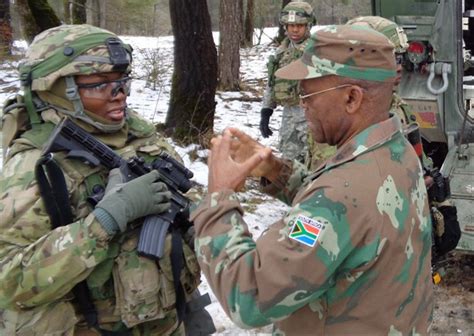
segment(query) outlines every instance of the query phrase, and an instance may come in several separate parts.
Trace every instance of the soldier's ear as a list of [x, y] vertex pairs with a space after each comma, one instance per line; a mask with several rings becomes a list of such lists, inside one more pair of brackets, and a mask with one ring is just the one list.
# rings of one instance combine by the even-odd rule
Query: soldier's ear
[[359, 109], [363, 99], [364, 93], [364, 91], [360, 86], [356, 85], [352, 85], [348, 87], [343, 89], [344, 91], [343, 97], [345, 104], [346, 108], [346, 112], [349, 114], [353, 114], [357, 112]]

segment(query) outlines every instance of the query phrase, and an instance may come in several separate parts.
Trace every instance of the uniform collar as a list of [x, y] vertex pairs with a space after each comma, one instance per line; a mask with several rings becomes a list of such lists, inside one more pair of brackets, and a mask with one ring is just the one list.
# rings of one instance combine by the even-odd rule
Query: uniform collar
[[335, 155], [322, 164], [316, 171], [308, 176], [309, 179], [313, 180], [324, 172], [350, 161], [363, 154], [373, 150], [383, 145], [398, 135], [401, 135], [401, 123], [398, 117], [393, 116], [388, 119], [379, 123], [372, 125], [356, 135], [338, 149]]

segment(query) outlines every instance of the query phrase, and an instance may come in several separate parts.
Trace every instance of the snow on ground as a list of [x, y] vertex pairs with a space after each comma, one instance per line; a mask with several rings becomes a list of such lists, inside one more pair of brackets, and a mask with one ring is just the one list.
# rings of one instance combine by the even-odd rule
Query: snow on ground
[[[241, 78], [243, 85], [249, 90], [237, 92], [216, 92], [215, 133], [223, 131], [228, 126], [238, 127], [259, 140], [266, 145], [276, 147], [278, 139], [278, 132], [281, 116], [281, 109], [277, 109], [272, 117], [270, 127], [275, 131], [272, 137], [265, 139], [261, 138], [258, 126], [259, 122], [261, 105], [259, 101], [266, 77], [266, 63], [269, 56], [275, 51], [275, 47], [269, 45], [270, 37], [275, 36], [277, 28], [267, 29], [262, 39], [262, 44], [242, 51]], [[130, 96], [127, 101], [129, 106], [151, 121], [161, 123], [165, 121], [170, 93], [170, 86], [173, 67], [173, 38], [169, 36], [157, 38], [136, 36], [122, 36], [122, 39], [134, 47], [134, 58], [132, 90]], [[272, 199], [254, 190], [255, 185], [246, 192], [242, 192], [239, 196], [247, 211], [245, 218], [255, 239], [264, 231], [266, 227], [280, 218], [284, 213], [287, 207], [283, 203]], [[206, 292], [210, 294], [212, 302], [207, 308], [214, 320], [218, 335], [250, 335], [269, 334], [271, 330], [270, 326], [257, 330], [247, 331], [237, 328], [224, 313], [208, 285], [206, 279], [202, 276], [201, 292]], [[207, 176], [208, 172], [206, 162], [207, 150], [201, 148], [197, 145], [190, 145], [185, 148], [177, 146], [177, 150], [183, 158], [186, 166], [194, 172], [193, 180], [203, 186], [207, 186]], [[7, 64], [0, 63], [0, 106], [19, 86], [17, 68], [18, 62]], [[147, 87], [144, 78], [146, 73], [144, 65], [153, 53], [158, 55], [159, 62], [160, 76], [155, 90]], [[187, 153], [198, 149], [199, 160], [192, 161]], [[15, 46], [21, 52], [25, 50], [27, 44], [23, 42], [16, 42]], [[255, 197], [266, 203], [251, 205]], [[218, 44], [218, 34], [214, 32], [214, 39]], [[242, 101], [243, 96], [250, 99]]]
[[[239, 92], [216, 92], [215, 133], [222, 132], [227, 126], [235, 126], [243, 130], [266, 145], [276, 148], [281, 117], [281, 108], [276, 109], [271, 119], [270, 126], [274, 132], [272, 136], [266, 139], [261, 138], [258, 126], [259, 122], [260, 100], [266, 80], [266, 61], [275, 50], [274, 46], [269, 45], [270, 39], [276, 34], [277, 28], [269, 28], [262, 36], [262, 43], [251, 48], [241, 50], [241, 77], [243, 90]], [[170, 82], [173, 66], [173, 38], [168, 36], [157, 38], [132, 36], [121, 37], [134, 48], [134, 66], [132, 91], [128, 100], [129, 106], [138, 111], [146, 118], [154, 122], [165, 122], [170, 92]], [[440, 335], [474, 335], [474, 287], [472, 280], [474, 273], [472, 263], [454, 259], [444, 285], [436, 287], [436, 295], [433, 334]], [[247, 191], [240, 193], [239, 197], [246, 212], [245, 217], [254, 238], [258, 238], [268, 226], [282, 217], [287, 208], [284, 204], [258, 192], [254, 181], [247, 185]], [[200, 291], [211, 294], [212, 304], [207, 308], [214, 320], [218, 335], [259, 335], [271, 333], [271, 326], [249, 331], [240, 329], [234, 325], [224, 313], [203, 276]], [[182, 155], [186, 166], [194, 172], [194, 181], [203, 186], [207, 186], [207, 176], [208, 172], [206, 163], [207, 151], [196, 145], [191, 145], [185, 148], [177, 147], [178, 152]], [[19, 88], [17, 69], [18, 62], [0, 62], [0, 107], [6, 98]], [[147, 87], [144, 79], [147, 61], [152, 55], [157, 55], [160, 73], [159, 80], [154, 90]], [[15, 46], [19, 53], [25, 50], [26, 42], [16, 41]], [[197, 150], [198, 160], [190, 160], [189, 153]], [[218, 34], [214, 32], [214, 40], [218, 43]]]

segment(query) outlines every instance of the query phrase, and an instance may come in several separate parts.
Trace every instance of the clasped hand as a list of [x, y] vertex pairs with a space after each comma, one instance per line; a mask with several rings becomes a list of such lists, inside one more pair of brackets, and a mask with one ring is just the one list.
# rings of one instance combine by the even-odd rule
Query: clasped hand
[[272, 168], [274, 159], [271, 149], [262, 145], [243, 132], [235, 128], [229, 128], [224, 131], [223, 135], [216, 137], [211, 140], [211, 149], [208, 161], [209, 170], [208, 185], [208, 189], [209, 193], [230, 189], [236, 191], [242, 188], [248, 176], [266, 176]]

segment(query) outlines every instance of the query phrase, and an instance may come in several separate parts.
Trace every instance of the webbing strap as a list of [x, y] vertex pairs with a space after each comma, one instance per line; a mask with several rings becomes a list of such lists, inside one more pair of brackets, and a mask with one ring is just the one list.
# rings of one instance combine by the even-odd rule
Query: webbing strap
[[[41, 156], [37, 162], [35, 168], [35, 174], [42, 199], [48, 214], [50, 218], [53, 229], [62, 226], [72, 223], [74, 217], [71, 210], [65, 179], [61, 169], [54, 159], [51, 153]], [[98, 328], [98, 323], [97, 312], [90, 295], [86, 280], [76, 284], [72, 290], [81, 312], [89, 327]]]
[[181, 236], [178, 230], [173, 230], [171, 234], [172, 234], [172, 244], [170, 257], [173, 277], [173, 281], [176, 297], [176, 308], [179, 322], [181, 323], [184, 318], [186, 305], [185, 296], [184, 290], [180, 280], [181, 271], [184, 266], [183, 259], [183, 249]]

